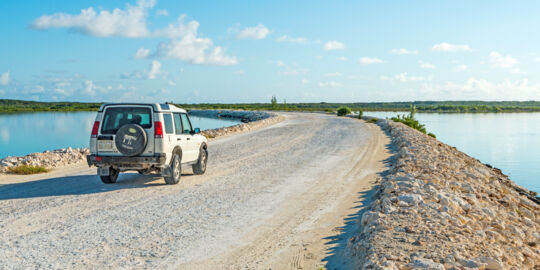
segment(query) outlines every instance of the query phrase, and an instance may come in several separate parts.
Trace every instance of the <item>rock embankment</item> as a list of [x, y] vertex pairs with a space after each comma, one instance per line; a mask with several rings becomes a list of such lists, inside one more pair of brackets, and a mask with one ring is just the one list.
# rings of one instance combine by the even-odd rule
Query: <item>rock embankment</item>
[[5, 173], [9, 167], [15, 167], [24, 164], [34, 166], [42, 166], [48, 168], [54, 168], [68, 165], [76, 163], [83, 161], [90, 152], [88, 148], [73, 148], [69, 147], [65, 149], [59, 149], [51, 151], [47, 151], [40, 153], [33, 153], [25, 156], [17, 157], [9, 157], [0, 159], [0, 173]]
[[227, 127], [201, 131], [203, 135], [210, 139], [227, 135], [240, 132], [244, 132], [257, 129], [266, 126], [279, 122], [283, 120], [283, 116], [278, 115], [273, 113], [263, 112], [239, 111], [234, 111], [203, 110], [199, 111], [190, 111], [190, 115], [205, 117], [220, 118], [231, 118], [240, 119], [243, 123]]
[[[210, 139], [234, 133], [257, 129], [283, 120], [283, 117], [273, 113], [245, 111], [211, 110], [196, 110], [189, 113], [196, 116], [204, 117], [219, 118], [217, 117], [239, 119], [244, 123], [228, 127], [206, 130], [202, 131], [203, 135]], [[17, 157], [9, 157], [0, 159], [0, 173], [6, 173], [9, 167], [15, 167], [23, 164], [35, 166], [42, 166], [48, 168], [54, 168], [82, 162], [86, 161], [86, 157], [90, 152], [88, 148], [69, 148], [65, 149], [61, 149], [39, 153], [33, 153], [25, 156]]]
[[529, 195], [527, 190], [516, 185], [497, 169], [492, 168], [451, 147], [402, 124], [387, 120], [379, 120], [378, 124], [391, 135], [396, 152], [386, 175], [382, 178], [372, 204], [364, 213], [361, 219], [361, 232], [349, 240], [347, 251], [354, 258], [359, 269], [540, 269], [540, 207], [535, 196]]

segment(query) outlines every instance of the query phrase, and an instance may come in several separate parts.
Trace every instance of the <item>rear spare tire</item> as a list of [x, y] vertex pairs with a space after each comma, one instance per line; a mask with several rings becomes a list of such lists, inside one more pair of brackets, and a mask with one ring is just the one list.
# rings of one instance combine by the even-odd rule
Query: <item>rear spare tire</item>
[[144, 152], [148, 141], [147, 135], [144, 129], [140, 125], [132, 124], [128, 124], [121, 127], [117, 132], [115, 138], [115, 145], [119, 152], [126, 156], [135, 156], [139, 155]]

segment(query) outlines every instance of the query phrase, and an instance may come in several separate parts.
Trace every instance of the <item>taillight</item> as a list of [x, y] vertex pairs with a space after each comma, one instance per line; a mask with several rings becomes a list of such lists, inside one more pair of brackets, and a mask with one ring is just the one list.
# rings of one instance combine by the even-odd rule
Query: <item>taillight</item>
[[154, 124], [154, 132], [155, 138], [163, 138], [163, 130], [162, 123], [158, 121], [157, 120]]
[[93, 138], [97, 137], [98, 133], [99, 127], [100, 122], [99, 121], [95, 121], [92, 129], [91, 136]]

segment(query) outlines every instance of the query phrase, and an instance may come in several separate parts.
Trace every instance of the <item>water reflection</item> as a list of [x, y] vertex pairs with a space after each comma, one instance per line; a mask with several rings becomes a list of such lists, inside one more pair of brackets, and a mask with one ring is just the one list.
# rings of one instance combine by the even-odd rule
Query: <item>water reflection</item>
[[[417, 113], [418, 120], [425, 125], [427, 130], [436, 134], [438, 139], [461, 150], [471, 156], [500, 169], [514, 181], [530, 189], [540, 193], [540, 144], [538, 140], [540, 136], [540, 113], [468, 114], [435, 114]], [[367, 112], [363, 114], [383, 118], [395, 116], [397, 112]]]
[[[57, 112], [49, 112], [45, 113], [0, 114], [0, 158], [8, 156], [18, 156], [30, 153], [69, 147], [88, 147], [89, 135], [96, 116], [96, 112], [71, 112], [67, 113]], [[239, 121], [228, 119], [224, 120], [196, 117], [191, 117], [192, 122], [194, 127], [198, 127], [202, 130], [233, 125], [239, 123]]]

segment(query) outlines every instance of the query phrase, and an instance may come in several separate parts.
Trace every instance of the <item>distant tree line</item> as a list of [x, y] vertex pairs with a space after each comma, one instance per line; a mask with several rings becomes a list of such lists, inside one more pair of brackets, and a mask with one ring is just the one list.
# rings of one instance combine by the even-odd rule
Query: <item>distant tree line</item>
[[[483, 101], [425, 101], [403, 102], [381, 102], [359, 103], [329, 103], [325, 102], [313, 103], [287, 103], [284, 99], [282, 103], [273, 95], [269, 103], [201, 103], [193, 104], [177, 103], [178, 106], [188, 109], [214, 109], [271, 110], [294, 111], [319, 111], [334, 112], [341, 107], [347, 107], [354, 111], [409, 111], [411, 106], [415, 106], [417, 112], [432, 113], [488, 113], [521, 112], [540, 112], [540, 101], [499, 101], [495, 102]], [[60, 102], [42, 102], [4, 99], [0, 99], [0, 113], [27, 112], [58, 111], [68, 112], [71, 111], [97, 111], [102, 103]]]

